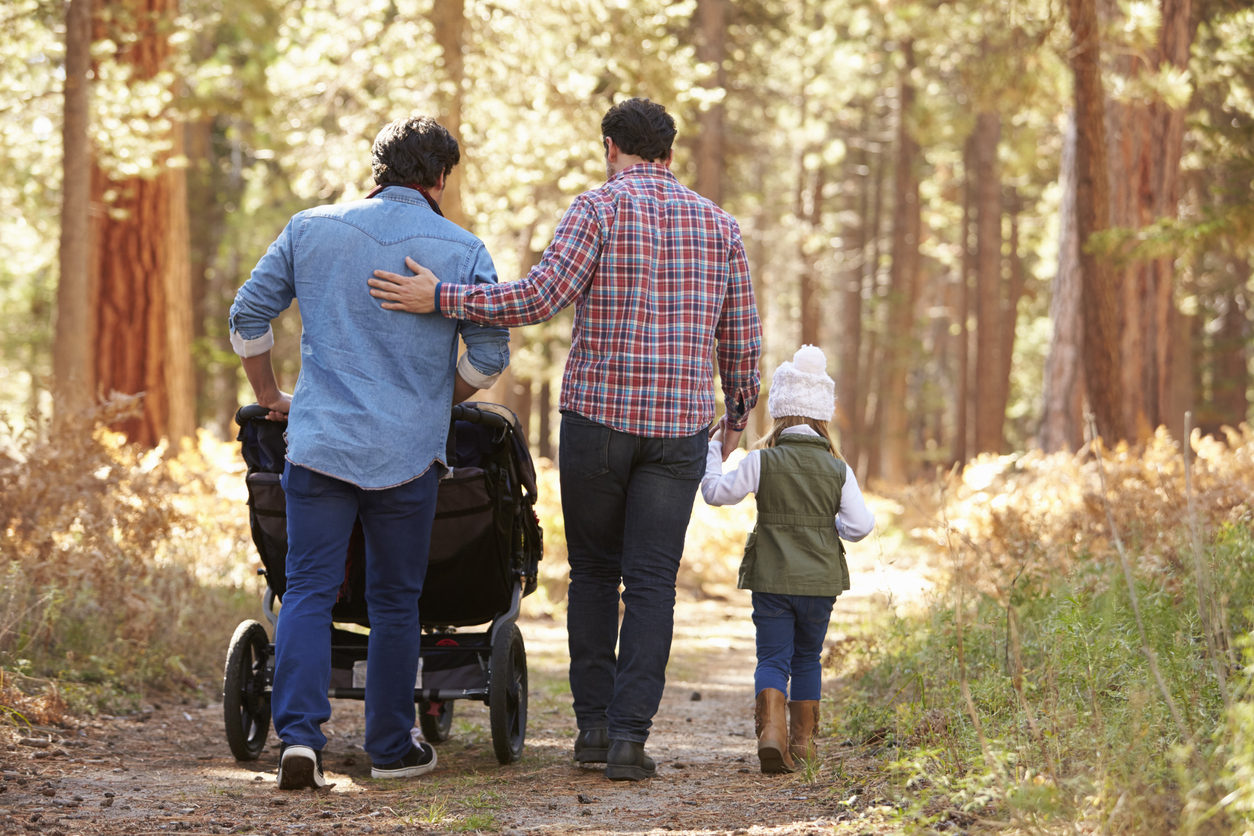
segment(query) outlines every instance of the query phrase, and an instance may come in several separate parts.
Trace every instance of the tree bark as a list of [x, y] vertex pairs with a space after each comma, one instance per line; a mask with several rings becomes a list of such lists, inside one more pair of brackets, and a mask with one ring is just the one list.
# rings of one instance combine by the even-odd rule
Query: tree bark
[[1249, 263], [1243, 259], [1229, 256], [1229, 286], [1222, 299], [1223, 309], [1219, 317], [1219, 328], [1212, 340], [1212, 355], [1213, 383], [1211, 387], [1210, 408], [1200, 425], [1212, 432], [1225, 425], [1235, 427], [1246, 420], [1249, 405], [1247, 393], [1250, 381], [1247, 352], [1250, 330], [1248, 322], [1249, 304], [1245, 286], [1250, 277]]
[[1017, 334], [1017, 318], [1018, 306], [1026, 288], [1026, 278], [1020, 246], [1020, 221], [1022, 206], [1017, 189], [1011, 187], [1004, 202], [1008, 210], [1010, 231], [1008, 246], [1009, 274], [1004, 293], [1000, 299], [1001, 317], [999, 356], [1000, 365], [997, 372], [997, 387], [995, 395], [1004, 445], [1004, 424], [1011, 388], [1011, 375], [1013, 368], [1014, 350]]
[[54, 348], [54, 378], [55, 412], [58, 419], [83, 412], [93, 401], [94, 383], [91, 349], [93, 341], [91, 313], [94, 295], [90, 267], [89, 219], [91, 192], [91, 154], [88, 131], [90, 99], [91, 0], [70, 0], [66, 11], [64, 115], [63, 120], [63, 178], [59, 259], [60, 275], [57, 292], [57, 313]]
[[[721, 205], [724, 197], [723, 179], [725, 166], [725, 105], [721, 99], [700, 112], [696, 154], [696, 192]], [[726, 83], [725, 67], [727, 26], [727, 0], [698, 0], [696, 14], [698, 26], [697, 57], [700, 62], [716, 67], [713, 76], [702, 85], [710, 89], [723, 89]]]
[[1060, 171], [1062, 196], [1060, 219], [1058, 267], [1052, 286], [1050, 317], [1053, 328], [1044, 374], [1042, 420], [1038, 443], [1044, 451], [1078, 450], [1084, 440], [1083, 417], [1083, 374], [1081, 308], [1081, 286], [1078, 239], [1076, 229], [1076, 180], [1075, 161], [1076, 129], [1072, 118], [1064, 134]]
[[[156, 174], [116, 179], [97, 162], [91, 173], [93, 265], [99, 288], [94, 311], [95, 378], [98, 394], [143, 395], [142, 414], [118, 426], [132, 442], [154, 447], [163, 439], [175, 441], [195, 434], [194, 389], [191, 356], [191, 321], [186, 181], [184, 169], [168, 164], [183, 155], [182, 127], [175, 113], [168, 113], [170, 148], [159, 161]], [[175, 53], [167, 34], [178, 11], [174, 0], [131, 1], [111, 7], [124, 10], [138, 37], [121, 48], [117, 57], [130, 66], [136, 79], [150, 79], [169, 68]]]
[[1076, 146], [1076, 226], [1080, 249], [1079, 257], [1084, 334], [1083, 354], [1086, 389], [1098, 432], [1108, 443], [1130, 437], [1122, 414], [1123, 389], [1119, 358], [1119, 297], [1116, 278], [1105, 259], [1097, 257], [1087, 245], [1093, 235], [1109, 226], [1109, 186], [1107, 172], [1103, 85], [1100, 72], [1100, 45], [1095, 0], [1068, 0], [1068, 13], [1073, 36], [1072, 69], [1074, 76], [1077, 141]]
[[[460, 131], [465, 81], [464, 55], [465, 37], [465, 0], [438, 0], [432, 4], [430, 17], [435, 33], [435, 39], [441, 49], [445, 76], [451, 90], [440, 101], [441, 112], [434, 117], [461, 143]], [[463, 166], [458, 165], [447, 179], [440, 207], [447, 218], [463, 228], [468, 224], [462, 198], [461, 183]], [[466, 151], [464, 144], [461, 149], [464, 161]]]
[[863, 136], [854, 138], [850, 148], [844, 192], [845, 209], [843, 216], [847, 220], [841, 231], [842, 246], [839, 273], [841, 283], [839, 329], [836, 335], [836, 389], [837, 397], [835, 421], [844, 455], [851, 456], [850, 447], [863, 448], [861, 417], [861, 382], [863, 375], [861, 356], [864, 280], [867, 256], [866, 226], [869, 222], [870, 180], [864, 173], [871, 159], [866, 149], [864, 129]]
[[1002, 304], [1002, 268], [1001, 189], [997, 152], [1000, 136], [1000, 119], [994, 111], [983, 111], [977, 115], [973, 147], [976, 179], [975, 207], [976, 221], [976, 321], [975, 394], [975, 452], [1001, 453], [1003, 441], [1004, 407], [999, 412], [998, 393], [1000, 386], [1003, 315]]
[[894, 190], [894, 199], [889, 303], [879, 424], [882, 438], [880, 476], [890, 483], [903, 484], [909, 477], [909, 449], [908, 376], [913, 356], [915, 308], [919, 259], [919, 183], [915, 169], [919, 153], [918, 146], [909, 129], [909, 114], [916, 94], [909, 76], [914, 66], [912, 42], [907, 41], [901, 46], [905, 60], [900, 83]]
[[798, 161], [799, 189], [797, 219], [803, 232], [798, 243], [798, 257], [800, 265], [800, 344], [822, 346], [821, 316], [825, 308], [825, 296], [821, 274], [814, 254], [808, 251], [806, 241], [821, 225], [824, 176], [823, 170], [814, 172], [808, 198], [804, 194], [807, 178], [803, 153]]
[[963, 152], [963, 199], [959, 233], [961, 252], [955, 319], [957, 324], [955, 339], [956, 393], [953, 459], [955, 463], [965, 463], [969, 457], [971, 431], [972, 395], [970, 359], [971, 353], [971, 336], [969, 328], [971, 312], [970, 300], [972, 279], [976, 272], [974, 249], [972, 245], [972, 229], [974, 225], [976, 181], [978, 177], [974, 155], [974, 133], [965, 140]]

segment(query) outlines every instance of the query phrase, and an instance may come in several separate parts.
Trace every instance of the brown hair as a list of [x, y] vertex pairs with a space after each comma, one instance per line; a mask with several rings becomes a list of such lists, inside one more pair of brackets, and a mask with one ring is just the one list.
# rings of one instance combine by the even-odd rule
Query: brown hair
[[782, 416], [775, 419], [772, 427], [769, 433], [757, 441], [753, 446], [757, 448], [775, 447], [783, 430], [797, 426], [808, 426], [827, 442], [828, 448], [834, 457], [841, 461], [845, 461], [831, 437], [827, 421], [812, 418], [797, 416]]

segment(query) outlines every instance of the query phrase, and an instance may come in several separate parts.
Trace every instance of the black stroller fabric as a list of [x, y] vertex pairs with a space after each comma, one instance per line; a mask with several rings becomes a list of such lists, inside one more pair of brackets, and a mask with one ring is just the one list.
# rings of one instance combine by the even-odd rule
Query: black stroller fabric
[[[535, 511], [535, 470], [514, 413], [495, 404], [471, 403], [454, 407], [448, 447], [449, 472], [440, 482], [429, 556], [428, 572], [419, 606], [421, 622], [427, 626], [461, 626], [485, 623], [509, 608], [515, 577], [522, 581], [524, 595], [534, 591], [543, 539]], [[287, 546], [285, 500], [280, 482], [285, 450], [284, 424], [264, 420], [265, 409], [245, 406], [237, 416], [242, 452], [246, 463], [252, 535], [265, 569], [268, 585], [280, 600], [286, 587], [285, 562]], [[365, 597], [365, 543], [358, 523], [349, 542], [344, 582], [332, 615], [338, 621], [369, 625]]]

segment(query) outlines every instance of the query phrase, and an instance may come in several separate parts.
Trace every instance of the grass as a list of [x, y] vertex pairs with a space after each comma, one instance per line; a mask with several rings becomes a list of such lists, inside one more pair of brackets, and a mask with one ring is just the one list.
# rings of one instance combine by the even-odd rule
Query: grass
[[827, 729], [879, 754], [888, 766], [890, 799], [911, 829], [996, 822], [1010, 829], [1038, 832], [1098, 829], [1111, 833], [1228, 833], [1252, 827], [1254, 803], [1254, 714], [1247, 703], [1254, 666], [1241, 667], [1233, 636], [1248, 634], [1254, 614], [1254, 524], [1245, 496], [1232, 486], [1254, 482], [1251, 436], [1244, 432], [1223, 450], [1196, 439], [1194, 447], [1211, 455], [1196, 462], [1195, 493], [1188, 497], [1180, 455], [1162, 438], [1145, 450], [1082, 457], [1003, 460], [998, 475], [980, 474], [977, 485], [947, 483], [935, 513], [937, 543], [948, 547], [952, 571], [948, 595], [924, 615], [893, 619], [885, 628], [850, 646], [839, 661], [838, 728]]

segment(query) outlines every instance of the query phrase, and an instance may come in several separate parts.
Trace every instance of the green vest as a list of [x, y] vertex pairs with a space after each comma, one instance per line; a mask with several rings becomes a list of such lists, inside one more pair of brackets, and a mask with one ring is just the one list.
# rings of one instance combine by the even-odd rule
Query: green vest
[[777, 446], [760, 450], [760, 479], [756, 496], [758, 521], [748, 539], [739, 573], [738, 588], [762, 592], [833, 597], [850, 588], [843, 544], [836, 532], [834, 521], [840, 505], [848, 465], [831, 454], [824, 438], [786, 433], [779, 438]]

